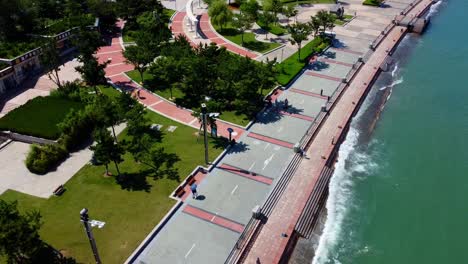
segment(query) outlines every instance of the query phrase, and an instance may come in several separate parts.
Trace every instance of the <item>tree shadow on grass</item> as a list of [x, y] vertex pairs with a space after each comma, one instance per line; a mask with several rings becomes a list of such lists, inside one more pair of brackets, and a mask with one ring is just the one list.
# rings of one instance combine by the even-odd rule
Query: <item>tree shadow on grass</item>
[[130, 191], [142, 191], [149, 192], [151, 187], [151, 186], [147, 181], [146, 177], [151, 173], [151, 170], [147, 169], [148, 170], [143, 170], [138, 172], [132, 173], [127, 172], [123, 173], [116, 177], [116, 182], [120, 185], [122, 189]]
[[244, 42], [243, 48], [244, 47], [251, 50], [262, 52], [268, 49], [269, 49], [270, 45], [267, 43], [256, 41], [251, 41], [247, 42]]
[[239, 31], [233, 28], [225, 28], [223, 29], [219, 29], [218, 31], [221, 35], [228, 36], [235, 36], [239, 34]]
[[46, 243], [43, 243], [43, 244], [37, 255], [29, 262], [27, 263], [38, 264], [46, 263], [51, 264], [77, 264], [78, 262], [74, 259], [70, 257], [66, 257], [62, 255], [62, 253]]

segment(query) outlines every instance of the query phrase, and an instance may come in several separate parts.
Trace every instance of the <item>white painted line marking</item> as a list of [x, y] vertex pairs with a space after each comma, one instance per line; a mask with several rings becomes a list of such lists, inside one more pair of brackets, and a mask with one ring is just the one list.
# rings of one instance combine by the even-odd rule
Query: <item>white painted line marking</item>
[[109, 75], [111, 76], [106, 75], [105, 77], [110, 78], [117, 76], [122, 75], [122, 73], [117, 73], [119, 74]]
[[100, 55], [102, 55], [109, 54], [122, 52], [122, 50], [118, 50], [114, 51], [102, 52], [95, 54], [99, 56]]
[[118, 63], [112, 64], [107, 65], [108, 68], [122, 65], [123, 65], [127, 64], [123, 62], [122, 63]]
[[163, 100], [161, 100], [159, 101], [154, 103], [148, 106], [151, 107], [157, 105], [163, 102]]
[[231, 194], [232, 196], [236, 190], [237, 190], [238, 186], [237, 184], [232, 191]]
[[281, 132], [283, 129], [283, 127], [280, 127], [278, 130], [278, 132]]
[[192, 125], [198, 120], [198, 119], [199, 118], [195, 118], [187, 124]]
[[250, 172], [256, 163], [255, 160], [249, 168], [248, 171]]
[[270, 145], [270, 143], [267, 143], [264, 149], [265, 151]]
[[186, 259], [196, 245], [195, 242], [187, 253], [186, 253], [185, 257]]
[[273, 153], [268, 159], [264, 161], [264, 165], [262, 169], [262, 171], [264, 170], [271, 161], [275, 155], [277, 153]]
[[216, 217], [215, 214], [210, 221], [213, 222]]

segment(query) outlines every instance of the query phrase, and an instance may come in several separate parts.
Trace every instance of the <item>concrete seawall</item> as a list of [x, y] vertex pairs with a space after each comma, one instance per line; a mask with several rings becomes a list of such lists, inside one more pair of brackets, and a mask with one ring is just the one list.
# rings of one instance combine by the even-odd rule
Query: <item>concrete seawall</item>
[[[409, 30], [406, 26], [395, 25], [388, 32], [376, 48], [374, 52], [360, 69], [349, 85], [342, 93], [338, 102], [329, 113], [326, 119], [322, 124], [318, 133], [311, 140], [310, 146], [307, 152], [308, 159], [303, 160], [272, 213], [266, 222], [260, 227], [260, 231], [252, 240], [248, 249], [245, 249], [239, 262], [250, 263], [286, 263], [297, 240], [300, 236], [296, 231], [296, 225], [300, 221], [303, 211], [310, 208], [309, 199], [318, 186], [327, 169], [332, 169], [341, 143], [345, 138], [352, 119], [358, 111], [373, 84], [381, 72], [389, 57]], [[407, 12], [406, 16], [413, 18], [421, 17], [432, 4], [433, 0], [421, 0]], [[316, 200], [315, 208], [321, 208], [317, 203], [323, 203], [327, 194], [327, 188], [319, 193], [314, 194], [323, 198]], [[317, 219], [312, 219], [312, 224]], [[319, 216], [318, 211], [315, 218]]]

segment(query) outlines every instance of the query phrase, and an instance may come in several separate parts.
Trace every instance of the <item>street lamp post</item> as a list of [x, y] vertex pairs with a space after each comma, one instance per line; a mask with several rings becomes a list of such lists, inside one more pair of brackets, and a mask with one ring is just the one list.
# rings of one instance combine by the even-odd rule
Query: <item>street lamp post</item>
[[207, 134], [207, 130], [206, 126], [207, 120], [206, 114], [207, 116], [207, 109], [206, 104], [202, 103], [201, 107], [202, 115], [202, 121], [204, 133], [204, 137], [205, 155], [205, 163], [208, 164], [209, 164], [208, 153], [208, 149]]
[[97, 228], [102, 228], [105, 224], [105, 222], [94, 220], [89, 221], [88, 209], [87, 208], [83, 208], [80, 212], [80, 219], [83, 224], [88, 238], [90, 242], [91, 247], [96, 263], [96, 264], [100, 264], [102, 263], [98, 252], [95, 240], [92, 233], [92, 227], [97, 226], [99, 227]]

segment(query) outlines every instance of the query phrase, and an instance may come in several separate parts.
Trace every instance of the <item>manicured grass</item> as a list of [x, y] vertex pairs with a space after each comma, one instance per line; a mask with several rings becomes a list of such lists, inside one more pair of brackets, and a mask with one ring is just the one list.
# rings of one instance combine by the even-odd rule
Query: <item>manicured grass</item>
[[349, 15], [344, 15], [342, 19], [338, 19], [335, 15], [335, 19], [334, 24], [337, 25], [341, 26], [343, 25], [352, 19], [355, 16]]
[[246, 126], [250, 121], [247, 117], [246, 115], [242, 114], [240, 115], [235, 113], [237, 112], [233, 111], [223, 111], [219, 117], [220, 119], [225, 120], [232, 123], [238, 124], [242, 126]]
[[319, 52], [325, 48], [328, 44], [328, 42], [320, 37], [316, 37], [316, 38], [301, 48], [301, 60], [299, 60], [298, 52], [296, 52], [285, 60], [276, 66], [278, 72], [277, 79], [278, 83], [284, 86], [288, 84], [302, 69], [307, 63], [308, 58], [315, 52]]
[[[130, 78], [138, 83], [141, 83], [141, 78], [140, 74], [138, 70], [127, 71], [126, 73]], [[143, 76], [145, 84], [147, 82], [151, 82], [154, 78], [154, 76], [148, 72], [144, 72]]]
[[260, 19], [259, 18], [256, 22], [262, 29], [266, 30], [271, 33], [278, 36], [285, 34], [287, 32], [286, 28], [285, 28], [278, 24], [277, 25], [273, 24], [268, 25], [268, 26]]
[[22, 106], [12, 111], [2, 118], [0, 120], [0, 130], [8, 130], [24, 134], [50, 139], [58, 139], [60, 132], [57, 126], [64, 119], [71, 109], [75, 109], [77, 110], [83, 108], [83, 103], [73, 101], [55, 96], [48, 96], [46, 97], [38, 97], [31, 100]]
[[[245, 32], [243, 37], [244, 41], [243, 47], [252, 50], [257, 51], [262, 53], [266, 53], [268, 51], [280, 46], [281, 45], [277, 43], [265, 42], [257, 41], [255, 38], [255, 34], [250, 32]], [[215, 26], [216, 31], [222, 35], [229, 40], [241, 46], [242, 46], [242, 37], [238, 30], [229, 23], [222, 29]]]
[[[85, 165], [76, 175], [65, 184], [66, 192], [60, 197], [52, 197], [48, 199], [37, 198], [10, 190], [1, 195], [0, 199], [11, 200], [18, 200], [20, 209], [35, 209], [41, 212], [44, 224], [41, 229], [40, 234], [43, 239], [57, 249], [74, 258], [80, 263], [95, 263], [79, 217], [79, 211], [85, 207], [89, 209], [90, 218], [107, 222], [103, 229], [94, 228], [93, 231], [103, 263], [123, 263], [176, 202], [168, 197], [178, 184], [178, 181], [166, 179], [155, 180], [147, 176], [151, 173], [142, 171], [148, 169], [144, 165], [135, 163], [128, 153], [119, 168], [133, 181], [134, 191], [122, 189], [121, 185], [117, 184], [114, 177], [103, 177], [104, 167], [100, 166]], [[169, 152], [176, 153], [181, 160], [176, 164], [182, 181], [196, 166], [204, 163], [204, 149], [203, 138], [196, 136], [198, 130], [180, 124], [152, 112], [147, 113], [152, 123], [163, 124], [164, 136], [161, 145]], [[209, 150], [210, 160], [214, 160], [223, 150], [220, 141], [210, 138]], [[178, 127], [173, 133], [165, 131], [170, 125]], [[110, 165], [111, 172], [116, 175], [114, 166]], [[125, 131], [119, 136], [120, 140], [125, 138]]]
[[98, 86], [99, 91], [104, 94], [111, 98], [117, 98], [119, 96], [120, 92], [111, 86], [107, 86], [102, 85]]
[[382, 2], [382, 0], [365, 0], [363, 3], [363, 5], [375, 6], [379, 7]]
[[128, 30], [128, 29], [124, 27], [122, 34], [123, 42], [125, 43], [134, 42], [134, 37], [133, 39], [134, 33], [135, 35], [137, 31], [132, 30]]

